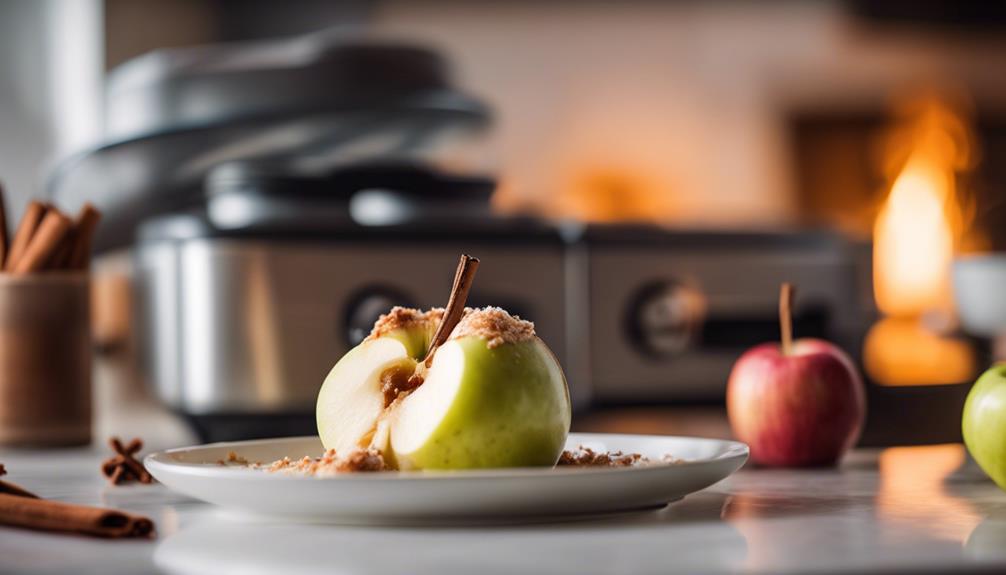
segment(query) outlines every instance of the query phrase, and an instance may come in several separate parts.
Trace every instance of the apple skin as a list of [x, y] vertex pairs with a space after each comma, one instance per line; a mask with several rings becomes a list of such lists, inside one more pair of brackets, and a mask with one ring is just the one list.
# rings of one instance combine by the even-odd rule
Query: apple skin
[[[456, 469], [551, 466], [556, 463], [564, 447], [571, 423], [571, 405], [565, 378], [554, 356], [538, 337], [524, 342], [504, 344], [490, 349], [485, 340], [475, 337], [464, 337], [447, 343], [457, 345], [464, 358], [464, 369], [459, 388], [449, 409], [421, 447], [405, 455], [395, 448], [397, 428], [394, 419], [391, 424], [391, 443], [393, 456], [401, 469]], [[431, 371], [437, 369], [437, 361], [448, 354], [446, 346], [439, 350]], [[421, 386], [415, 393], [424, 391]]]
[[964, 441], [970, 453], [985, 473], [1001, 488], [1006, 490], [1006, 363], [1000, 363], [990, 368], [979, 377], [969, 393], [964, 406], [962, 421], [962, 429]]
[[735, 436], [750, 446], [752, 461], [765, 466], [806, 467], [834, 465], [858, 441], [865, 415], [865, 394], [862, 381], [852, 361], [842, 350], [823, 340], [803, 339], [795, 341], [790, 354], [783, 354], [780, 344], [770, 343], [758, 345], [741, 356], [735, 364], [729, 379], [727, 393], [728, 416]]

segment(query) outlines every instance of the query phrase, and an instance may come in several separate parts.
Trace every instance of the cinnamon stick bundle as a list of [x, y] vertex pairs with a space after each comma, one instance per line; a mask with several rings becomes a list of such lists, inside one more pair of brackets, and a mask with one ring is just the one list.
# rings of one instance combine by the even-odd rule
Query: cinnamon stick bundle
[[48, 210], [45, 216], [35, 232], [23, 254], [14, 265], [13, 272], [18, 275], [39, 271], [46, 266], [59, 249], [61, 244], [72, 228], [72, 220], [53, 208]]
[[[6, 246], [6, 225], [0, 226], [0, 268], [17, 276], [48, 270], [87, 270], [94, 236], [101, 213], [90, 204], [85, 204], [76, 218], [71, 219], [54, 206], [33, 200], [27, 207], [8, 250]], [[0, 188], [0, 224], [3, 224], [3, 194]]]
[[21, 527], [38, 530], [76, 533], [108, 538], [143, 537], [152, 536], [154, 529], [154, 523], [148, 518], [110, 509], [85, 506], [7, 494], [0, 494], [0, 524]]

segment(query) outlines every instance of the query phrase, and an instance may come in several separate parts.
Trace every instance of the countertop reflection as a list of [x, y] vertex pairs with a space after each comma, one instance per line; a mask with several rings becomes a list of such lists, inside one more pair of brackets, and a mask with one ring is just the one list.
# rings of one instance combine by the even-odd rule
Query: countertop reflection
[[11, 472], [11, 479], [49, 498], [114, 506], [150, 515], [158, 521], [159, 537], [151, 542], [113, 542], [0, 528], [0, 571], [103, 573], [117, 572], [222, 573], [450, 573], [719, 572], [834, 572], [1003, 571], [1006, 567], [1006, 495], [985, 478], [958, 444], [855, 451], [838, 469], [782, 470], [746, 468], [729, 479], [660, 510], [576, 522], [486, 527], [387, 528], [297, 524], [242, 518], [175, 494], [161, 486], [107, 487], [97, 472], [102, 453], [86, 451], [42, 452], [0, 451], [0, 458]]

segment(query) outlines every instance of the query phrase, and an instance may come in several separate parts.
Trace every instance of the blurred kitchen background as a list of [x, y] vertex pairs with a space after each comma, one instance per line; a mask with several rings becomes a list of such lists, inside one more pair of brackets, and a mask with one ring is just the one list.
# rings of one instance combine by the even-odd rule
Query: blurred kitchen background
[[105, 211], [93, 273], [98, 438], [109, 434], [213, 439], [313, 432], [314, 394], [330, 367], [390, 305], [444, 305], [458, 252], [466, 250], [483, 259], [471, 303], [500, 305], [531, 319], [565, 366], [578, 412], [574, 428], [726, 436], [723, 396], [730, 365], [748, 346], [777, 338], [778, 283], [797, 283], [795, 334], [834, 340], [859, 362], [868, 384], [869, 414], [864, 444], [958, 441], [961, 404], [974, 377], [996, 357], [1006, 325], [1006, 226], [1006, 4], [950, 1], [528, 1], [0, 0], [0, 170], [12, 225], [31, 196], [53, 199], [71, 210], [89, 200]]

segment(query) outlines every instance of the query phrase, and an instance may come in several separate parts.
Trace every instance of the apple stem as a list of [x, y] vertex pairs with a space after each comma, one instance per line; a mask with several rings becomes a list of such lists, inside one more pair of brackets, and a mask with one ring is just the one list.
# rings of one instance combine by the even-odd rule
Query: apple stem
[[434, 335], [427, 353], [422, 363], [425, 367], [429, 367], [436, 351], [448, 338], [462, 317], [469, 292], [473, 283], [475, 274], [480, 262], [477, 258], [463, 254], [460, 258], [449, 298], [444, 315]]
[[784, 282], [781, 286], [779, 305], [779, 313], [783, 355], [790, 355], [792, 348], [792, 310], [795, 293], [795, 288], [790, 282]]

